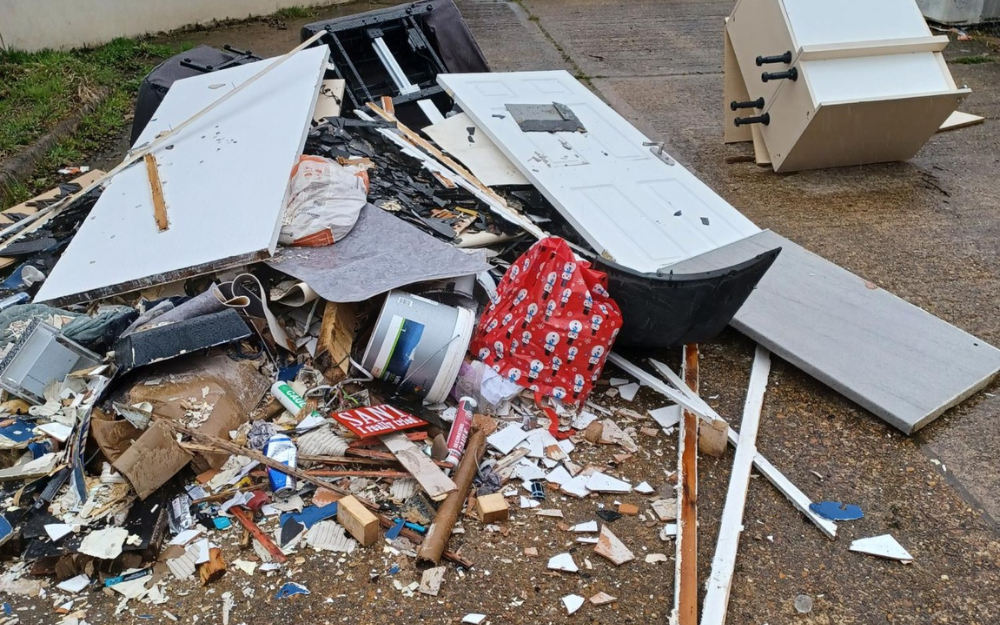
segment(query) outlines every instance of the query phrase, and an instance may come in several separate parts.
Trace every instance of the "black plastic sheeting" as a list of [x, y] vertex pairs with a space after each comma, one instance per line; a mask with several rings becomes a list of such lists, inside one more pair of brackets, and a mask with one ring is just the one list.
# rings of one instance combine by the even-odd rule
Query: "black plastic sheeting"
[[734, 265], [703, 273], [662, 275], [641, 274], [601, 258], [595, 260], [594, 265], [608, 274], [610, 292], [622, 311], [624, 324], [615, 344], [622, 347], [670, 348], [692, 343], [708, 342], [717, 337], [733, 318], [780, 253], [781, 248], [776, 248]]
[[208, 67], [212, 71], [233, 67], [260, 60], [260, 58], [252, 55], [243, 55], [233, 52], [219, 50], [206, 45], [202, 45], [171, 57], [153, 69], [142, 81], [137, 98], [130, 141], [133, 145], [152, 117], [174, 82], [186, 78], [203, 74]]

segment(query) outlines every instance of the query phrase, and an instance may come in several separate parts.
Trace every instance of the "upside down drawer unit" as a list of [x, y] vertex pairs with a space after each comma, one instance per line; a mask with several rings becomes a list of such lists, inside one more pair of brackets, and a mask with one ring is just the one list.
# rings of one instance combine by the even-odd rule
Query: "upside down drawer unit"
[[776, 172], [910, 159], [953, 111], [970, 90], [957, 88], [941, 54], [948, 41], [946, 36], [932, 36], [914, 0], [840, 0], [831, 3], [814, 0], [738, 0], [725, 28], [748, 99], [738, 111], [744, 121], [756, 122]]

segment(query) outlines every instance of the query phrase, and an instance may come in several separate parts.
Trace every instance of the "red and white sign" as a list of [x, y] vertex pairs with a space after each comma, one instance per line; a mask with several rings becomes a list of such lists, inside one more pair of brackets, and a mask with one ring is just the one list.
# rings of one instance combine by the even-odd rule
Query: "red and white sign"
[[425, 421], [415, 416], [388, 405], [380, 405], [354, 409], [336, 413], [331, 416], [361, 438], [381, 435], [427, 425]]

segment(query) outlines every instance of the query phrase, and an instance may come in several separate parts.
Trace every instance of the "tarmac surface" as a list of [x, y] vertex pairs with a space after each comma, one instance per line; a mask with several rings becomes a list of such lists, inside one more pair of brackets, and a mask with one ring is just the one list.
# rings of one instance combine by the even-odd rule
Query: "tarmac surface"
[[[769, 228], [994, 345], [1000, 344], [1000, 243], [997, 204], [1000, 175], [1000, 64], [990, 39], [951, 43], [946, 58], [988, 54], [992, 63], [950, 65], [956, 82], [973, 88], [961, 110], [986, 116], [985, 124], [937, 135], [909, 162], [780, 175], [749, 162], [727, 163], [727, 157], [752, 155], [750, 145], [725, 146], [722, 141], [722, 25], [732, 3], [718, 0], [523, 0], [516, 2], [457, 0], [494, 71], [567, 68], [654, 140], [666, 141], [669, 152], [760, 226]], [[815, 500], [837, 500], [861, 505], [865, 519], [840, 524], [838, 539], [829, 541], [760, 476], [752, 478], [727, 621], [733, 625], [931, 623], [993, 624], [1000, 622], [1000, 551], [996, 417], [1000, 408], [997, 382], [909, 438], [782, 361], [774, 359], [757, 446], [782, 472]], [[515, 511], [508, 535], [484, 532], [476, 521], [465, 521], [466, 533], [452, 540], [477, 567], [460, 575], [450, 566], [440, 597], [406, 597], [392, 585], [420, 579], [404, 559], [398, 578], [385, 573], [394, 556], [376, 546], [344, 557], [305, 550], [286, 578], [306, 584], [313, 594], [280, 600], [272, 598], [287, 574], [248, 577], [235, 569], [206, 591], [193, 583], [169, 582], [166, 606], [135, 606], [113, 617], [116, 600], [95, 598], [87, 621], [165, 622], [164, 609], [186, 621], [221, 622], [220, 594], [229, 589], [238, 600], [231, 622], [457, 623], [468, 612], [486, 613], [491, 623], [663, 623], [673, 597], [673, 544], [659, 541], [657, 527], [628, 516], [610, 526], [637, 554], [637, 561], [616, 568], [529, 511]], [[733, 331], [702, 347], [702, 393], [722, 416], [738, 424], [753, 354], [753, 343]], [[320, 10], [320, 16], [288, 23], [286, 31], [261, 23], [183, 34], [180, 40], [251, 49], [263, 55], [278, 54], [297, 44], [300, 23], [391, 4], [363, 2]], [[699, 580], [707, 578], [728, 481], [731, 453], [722, 458], [700, 458]], [[626, 476], [665, 489], [676, 458], [674, 442], [659, 435], [620, 468]], [[909, 566], [847, 551], [851, 540], [890, 533], [916, 558]], [[620, 598], [614, 607], [589, 606], [567, 618], [559, 598], [572, 592], [588, 597], [599, 590]], [[612, 497], [566, 502], [550, 496], [571, 523], [593, 519], [597, 502], [610, 506]], [[544, 569], [548, 556], [571, 550], [582, 574], [554, 574]], [[608, 461], [614, 449], [580, 449], [578, 463]], [[796, 614], [792, 604], [798, 594], [809, 594], [815, 601], [811, 614]], [[664, 403], [643, 388], [633, 410]], [[649, 565], [642, 558], [650, 552], [666, 553], [669, 562]], [[227, 546], [227, 558], [254, 556]], [[539, 558], [524, 557], [524, 547], [538, 547]], [[257, 588], [253, 600], [242, 594], [246, 586]]]

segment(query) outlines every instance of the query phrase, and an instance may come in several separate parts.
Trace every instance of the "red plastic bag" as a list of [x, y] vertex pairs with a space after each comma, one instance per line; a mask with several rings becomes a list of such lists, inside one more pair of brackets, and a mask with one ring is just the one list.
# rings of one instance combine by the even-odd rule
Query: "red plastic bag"
[[499, 284], [496, 298], [481, 318], [471, 345], [473, 353], [503, 376], [534, 391], [574, 404], [580, 404], [585, 400], [603, 368], [605, 360], [622, 325], [622, 317], [619, 309], [606, 290], [606, 274], [590, 268], [589, 262], [577, 260], [567, 243], [558, 237], [540, 240], [511, 266]]

